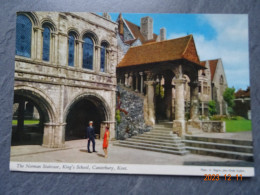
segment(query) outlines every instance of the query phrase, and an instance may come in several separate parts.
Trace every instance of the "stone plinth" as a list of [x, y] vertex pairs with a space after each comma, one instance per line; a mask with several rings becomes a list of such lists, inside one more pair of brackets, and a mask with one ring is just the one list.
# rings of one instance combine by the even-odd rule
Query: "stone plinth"
[[44, 147], [55, 148], [59, 148], [64, 147], [65, 141], [64, 134], [65, 136], [65, 127], [66, 123], [61, 124], [49, 123], [45, 123], [44, 126], [44, 127], [43, 145], [42, 146]]

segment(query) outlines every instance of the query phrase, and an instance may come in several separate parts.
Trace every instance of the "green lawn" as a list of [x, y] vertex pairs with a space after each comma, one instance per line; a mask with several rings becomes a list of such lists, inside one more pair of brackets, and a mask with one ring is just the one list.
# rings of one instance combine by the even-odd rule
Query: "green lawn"
[[[25, 120], [24, 123], [25, 125], [32, 124], [39, 124], [39, 120]], [[12, 120], [12, 125], [17, 125], [17, 120]]]
[[251, 131], [252, 129], [251, 120], [225, 120], [226, 124], [226, 132], [234, 132], [247, 131]]

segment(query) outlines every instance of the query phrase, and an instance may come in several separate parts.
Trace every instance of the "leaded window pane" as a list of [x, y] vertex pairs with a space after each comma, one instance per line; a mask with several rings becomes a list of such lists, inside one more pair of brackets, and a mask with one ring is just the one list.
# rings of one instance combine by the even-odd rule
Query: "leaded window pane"
[[83, 68], [92, 69], [93, 69], [93, 57], [94, 45], [92, 39], [88, 37], [86, 37], [85, 39], [84, 37], [83, 52]]
[[17, 16], [16, 27], [16, 55], [22, 56], [30, 58], [31, 56], [31, 34], [32, 24], [29, 18], [24, 15], [19, 15]]
[[42, 59], [45, 61], [49, 61], [50, 51], [50, 29], [48, 27], [44, 27], [43, 36], [43, 54]]
[[69, 66], [74, 66], [74, 51], [75, 39], [73, 35], [69, 35], [69, 47], [68, 58], [68, 62]]
[[101, 46], [101, 61], [100, 70], [101, 72], [105, 72], [105, 68], [106, 58], [106, 47], [105, 46]]

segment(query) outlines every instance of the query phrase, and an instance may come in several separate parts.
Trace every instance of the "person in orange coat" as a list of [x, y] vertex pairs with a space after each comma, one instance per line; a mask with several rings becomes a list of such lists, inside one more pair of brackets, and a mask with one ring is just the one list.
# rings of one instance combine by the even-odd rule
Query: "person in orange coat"
[[108, 154], [107, 147], [108, 149], [109, 139], [109, 135], [110, 131], [109, 133], [109, 127], [107, 126], [104, 134], [103, 145], [103, 149], [105, 154], [105, 158], [107, 158]]

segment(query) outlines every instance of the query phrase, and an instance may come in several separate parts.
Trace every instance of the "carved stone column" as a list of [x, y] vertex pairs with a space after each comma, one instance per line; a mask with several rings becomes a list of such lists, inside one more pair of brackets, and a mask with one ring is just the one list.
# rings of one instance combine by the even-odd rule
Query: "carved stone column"
[[126, 72], [125, 77], [125, 87], [128, 87], [128, 74]]
[[185, 132], [185, 108], [184, 91], [184, 86], [186, 82], [186, 80], [182, 78], [178, 79], [176, 79], [174, 80], [175, 86], [175, 119], [173, 123], [173, 129], [174, 133], [176, 133], [180, 136], [182, 136]]
[[138, 88], [139, 83], [138, 82], [138, 76], [139, 76], [137, 72], [136, 77], [136, 87], [135, 91], [138, 92], [139, 91]]
[[143, 83], [144, 85], [143, 81], [144, 83], [143, 78], [143, 72], [139, 72], [141, 79], [140, 87], [140, 91], [143, 95]]
[[78, 68], [82, 68], [83, 66], [83, 41], [77, 40], [78, 42], [78, 62], [77, 66]]
[[154, 89], [156, 83], [153, 79], [152, 76], [152, 72], [147, 71], [146, 73], [147, 75], [147, 81], [145, 81], [146, 87], [146, 95], [144, 101], [144, 115], [145, 121], [147, 125], [152, 126], [155, 124], [155, 113], [154, 102], [154, 98], [155, 94]]
[[167, 118], [167, 119], [172, 120], [172, 92], [173, 84], [172, 86], [171, 82], [166, 82], [163, 87], [164, 87], [164, 100], [165, 110], [165, 114]]
[[199, 104], [198, 87], [198, 81], [194, 81], [190, 83], [190, 119], [193, 120], [198, 120], [199, 112]]
[[129, 88], [130, 86], [133, 91], [134, 89], [133, 76], [133, 75], [132, 71], [129, 75], [129, 84], [128, 82]]

